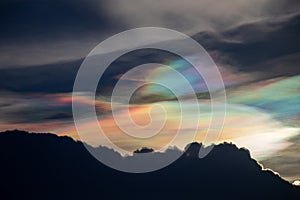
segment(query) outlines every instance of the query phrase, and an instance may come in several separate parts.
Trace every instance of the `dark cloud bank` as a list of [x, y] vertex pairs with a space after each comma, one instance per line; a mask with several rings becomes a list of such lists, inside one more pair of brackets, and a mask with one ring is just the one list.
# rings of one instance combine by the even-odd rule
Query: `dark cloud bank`
[[15, 38], [19, 41], [36, 38], [32, 41], [38, 41], [41, 39], [47, 40], [48, 39], [57, 39], [60, 37], [65, 37], [63, 38], [78, 36], [90, 32], [105, 32], [115, 27], [121, 27], [120, 23], [109, 18], [105, 5], [105, 1], [90, 0], [86, 1], [82, 0], [5, 0], [0, 2], [0, 21], [3, 27], [5, 27], [1, 32], [0, 37], [7, 39]]
[[[200, 146], [198, 143], [192, 143], [181, 158], [166, 168], [154, 172], [141, 174], [132, 174], [116, 171], [105, 166], [93, 158], [86, 150], [81, 142], [76, 142], [67, 137], [61, 137], [51, 134], [31, 134], [20, 131], [7, 131], [0, 134], [0, 145], [1, 163], [0, 170], [1, 178], [0, 189], [2, 198], [7, 199], [123, 199], [201, 199], [205, 198], [214, 199], [300, 199], [300, 189], [285, 181], [271, 171], [265, 170], [254, 160], [250, 158], [249, 152], [244, 149], [238, 149], [235, 145], [226, 143], [217, 145], [207, 157], [201, 159], [197, 157]], [[122, 158], [118, 153], [104, 147], [100, 147], [94, 150], [105, 152], [112, 158], [119, 159], [133, 159], [137, 156]], [[175, 149], [171, 149], [162, 154], [179, 152]], [[159, 158], [162, 153], [152, 153], [151, 156]]]
[[[295, 16], [274, 20], [261, 21], [254, 23], [245, 24], [225, 31], [219, 32], [204, 31], [192, 36], [209, 51], [217, 64], [222, 65], [233, 66], [236, 70], [244, 72], [256, 72], [258, 79], [263, 79], [281, 76], [289, 76], [296, 75], [300, 73], [298, 65], [300, 56], [299, 42], [300, 28], [300, 15], [293, 15]], [[85, 55], [75, 60], [41, 65], [15, 68], [8, 67], [0, 70], [0, 89], [5, 90], [19, 92], [41, 92], [46, 93], [71, 92], [77, 71]], [[151, 62], [157, 62], [162, 63], [167, 60], [174, 59], [174, 55], [151, 50], [142, 50], [125, 55], [121, 57], [113, 63], [114, 67], [111, 67], [109, 72], [106, 72], [103, 77], [102, 84], [111, 88], [116, 81], [113, 77], [125, 72], [129, 69], [138, 65]], [[32, 59], [39, 59], [38, 57], [32, 56]]]

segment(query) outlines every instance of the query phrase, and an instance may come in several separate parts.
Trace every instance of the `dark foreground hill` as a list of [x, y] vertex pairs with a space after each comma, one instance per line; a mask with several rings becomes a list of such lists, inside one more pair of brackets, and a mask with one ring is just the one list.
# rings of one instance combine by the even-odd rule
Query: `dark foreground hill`
[[[67, 137], [61, 137], [51, 134], [31, 134], [20, 131], [8, 131], [0, 134], [0, 191], [1, 199], [49, 199], [53, 200], [62, 199], [142, 199], [231, 199], [300, 199], [300, 189], [283, 180], [272, 172], [264, 170], [255, 160], [251, 159], [248, 151], [244, 149], [239, 149], [234, 145], [225, 143], [216, 146], [209, 155], [202, 159], [196, 157], [201, 144], [194, 143], [189, 146], [183, 156], [171, 165], [155, 172], [139, 174], [131, 174], [117, 171], [105, 166], [92, 157], [87, 151], [81, 142], [76, 142]], [[100, 146], [99, 151], [108, 149]]]

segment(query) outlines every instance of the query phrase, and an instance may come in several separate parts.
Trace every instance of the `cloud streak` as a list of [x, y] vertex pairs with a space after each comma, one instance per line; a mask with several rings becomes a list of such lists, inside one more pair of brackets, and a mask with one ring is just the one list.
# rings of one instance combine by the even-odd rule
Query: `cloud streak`
[[206, 30], [220, 30], [247, 22], [260, 20], [268, 17], [272, 17], [276, 14], [285, 14], [297, 11], [297, 6], [299, 9], [299, 3], [295, 2], [290, 6], [289, 1], [275, 0], [256, 0], [252, 1], [242, 0], [229, 0], [214, 2], [207, 0], [202, 0], [196, 1], [192, 0], [182, 1], [172, 1], [172, 3], [167, 0], [154, 1], [140, 0], [129, 1], [119, 0], [114, 0], [110, 2], [112, 6], [111, 12], [116, 16], [126, 20], [130, 27], [145, 26], [160, 26], [190, 33], [195, 33]]

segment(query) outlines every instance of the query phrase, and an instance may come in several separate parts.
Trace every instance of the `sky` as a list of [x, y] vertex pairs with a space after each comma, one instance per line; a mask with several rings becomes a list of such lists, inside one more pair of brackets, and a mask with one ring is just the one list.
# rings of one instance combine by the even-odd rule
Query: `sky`
[[[249, 149], [252, 156], [265, 166], [277, 172], [290, 182], [300, 178], [300, 157], [300, 71], [299, 64], [300, 52], [299, 41], [300, 3], [296, 0], [227, 0], [215, 2], [207, 0], [168, 1], [124, 0], [72, 0], [26, 0], [5, 0], [0, 3], [0, 20], [3, 27], [0, 34], [0, 130], [17, 129], [39, 132], [52, 132], [59, 135], [67, 135], [80, 140], [75, 128], [72, 116], [72, 90], [77, 71], [86, 55], [99, 43], [108, 37], [131, 28], [155, 26], [173, 29], [189, 35], [203, 46], [216, 63], [224, 81], [227, 97], [227, 112], [222, 133], [217, 142], [228, 141]], [[156, 50], [140, 50], [122, 56], [113, 62], [100, 81], [102, 85], [98, 89], [95, 104], [99, 122], [107, 136], [116, 145], [129, 151], [146, 146], [159, 150], [171, 141], [179, 128], [189, 135], [197, 128], [195, 141], [202, 142], [209, 126], [211, 115], [209, 94], [203, 78], [196, 73], [192, 66], [180, 57], [170, 53]], [[160, 130], [160, 134], [155, 135], [148, 140], [133, 138], [122, 132], [112, 117], [110, 101], [112, 90], [119, 79], [129, 70], [136, 66], [150, 62], [167, 65], [183, 74], [197, 94], [200, 111], [200, 118], [195, 111], [195, 102], [191, 102], [188, 97], [186, 86], [172, 76], [165, 67], [158, 64], [149, 69], [138, 71], [133, 78], [127, 78], [124, 89], [145, 80], [164, 81], [179, 89], [183, 98], [182, 107], [187, 113], [184, 124], [180, 124], [180, 111], [177, 100], [173, 93], [160, 86], [149, 84], [138, 89], [131, 100], [129, 113], [135, 123], [141, 126], [151, 125], [147, 131], [138, 131], [138, 136]], [[92, 136], [95, 130], [94, 123], [87, 118], [81, 125], [86, 131], [86, 136], [84, 141], [95, 146], [108, 144], [95, 140]], [[123, 127], [131, 129], [132, 125], [128, 118], [127, 110], [120, 103], [116, 116]], [[93, 104], [94, 100], [84, 96], [73, 100], [82, 106]], [[188, 142], [184, 134], [175, 145], [182, 149]], [[222, 113], [218, 111], [219, 102], [213, 102], [216, 107], [215, 118], [222, 120]], [[163, 119], [167, 119], [161, 130], [159, 128]], [[195, 124], [195, 119], [199, 120], [199, 124]], [[217, 129], [223, 128], [219, 123]]]

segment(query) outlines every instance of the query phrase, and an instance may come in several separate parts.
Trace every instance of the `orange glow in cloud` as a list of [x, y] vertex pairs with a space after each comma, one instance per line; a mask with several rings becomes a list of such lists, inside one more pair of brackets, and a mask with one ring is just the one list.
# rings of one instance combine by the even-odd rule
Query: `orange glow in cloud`
[[[229, 105], [227, 116], [220, 139], [216, 143], [227, 141], [235, 143], [239, 146], [249, 148], [253, 156], [259, 159], [262, 159], [290, 145], [287, 139], [297, 134], [299, 130], [295, 128], [286, 127], [267, 114], [250, 107], [239, 105]], [[209, 105], [205, 103], [201, 103], [200, 127], [192, 123], [180, 124], [180, 111], [176, 107], [176, 102], [162, 102], [167, 112], [167, 118], [163, 119], [160, 115], [154, 113], [151, 119], [149, 113], [153, 105], [149, 104], [135, 106], [131, 106], [129, 110], [132, 120], [140, 126], [148, 125], [150, 119], [154, 125], [157, 121], [166, 120], [165, 125], [157, 135], [146, 139], [135, 138], [124, 133], [118, 126], [112, 116], [105, 117], [98, 121], [109, 140], [119, 147], [127, 151], [131, 151], [143, 147], [149, 147], [158, 150], [169, 144], [175, 136], [179, 128], [183, 129], [186, 134], [191, 134], [193, 130], [199, 129], [194, 141], [202, 142], [207, 132], [210, 122]], [[85, 127], [87, 136], [97, 130], [97, 127], [93, 127], [92, 122], [80, 125]], [[180, 142], [175, 145], [182, 149], [190, 141], [186, 141], [186, 135], [179, 135]], [[72, 127], [66, 131], [59, 134], [64, 135], [68, 135], [76, 138], [76, 129]], [[91, 136], [87, 142], [92, 145], [97, 146], [101, 145], [110, 146], [109, 144], [103, 144], [102, 141], [96, 141]], [[119, 119], [125, 119], [129, 115], [124, 111], [117, 113]], [[186, 109], [193, 109], [194, 105], [190, 105], [187, 101]], [[124, 120], [124, 126], [132, 126], [132, 124], [126, 124], [127, 120]], [[222, 127], [212, 127], [218, 130]], [[139, 132], [138, 134], [143, 134], [143, 132]]]

